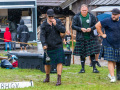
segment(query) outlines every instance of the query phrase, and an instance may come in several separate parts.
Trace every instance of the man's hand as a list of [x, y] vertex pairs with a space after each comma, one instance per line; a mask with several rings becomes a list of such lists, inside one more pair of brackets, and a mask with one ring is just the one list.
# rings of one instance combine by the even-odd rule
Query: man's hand
[[91, 28], [87, 28], [86, 32], [91, 32]]
[[82, 32], [84, 32], [85, 34], [86, 30], [85, 28], [81, 28]]
[[46, 48], [47, 50], [47, 46], [43, 46], [44, 51]]
[[108, 36], [105, 34], [100, 35], [104, 38], [106, 38]]
[[52, 22], [55, 27], [56, 25], [56, 20], [54, 19], [52, 19]]
[[64, 43], [66, 46], [66, 41]]

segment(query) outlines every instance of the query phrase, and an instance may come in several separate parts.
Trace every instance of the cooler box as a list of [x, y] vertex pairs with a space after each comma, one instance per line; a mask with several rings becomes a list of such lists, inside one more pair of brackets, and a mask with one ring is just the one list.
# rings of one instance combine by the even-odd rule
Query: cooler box
[[64, 51], [65, 57], [65, 61], [64, 65], [66, 66], [70, 66], [71, 64], [71, 57], [72, 51]]
[[120, 80], [120, 62], [116, 62], [116, 72], [117, 80]]
[[27, 54], [26, 53], [30, 53], [31, 52], [27, 52], [25, 53], [25, 52], [19, 52], [13, 51], [9, 51], [7, 54], [7, 55], [9, 59], [11, 55], [16, 55], [17, 56], [22, 53], [23, 53]]
[[17, 53], [18, 61], [18, 68], [27, 69], [40, 69], [41, 66], [43, 66], [43, 58], [44, 58], [42, 54], [30, 53], [19, 53], [18, 55]]
[[[16, 55], [18, 58], [18, 68], [27, 69], [39, 69], [43, 72], [45, 72], [44, 65], [43, 66], [44, 55], [36, 53], [24, 52], [15, 52], [9, 51], [11, 52], [8, 52], [7, 56], [8, 54], [8, 58], [12, 55]], [[51, 68], [51, 73], [56, 73], [57, 72], [56, 67], [56, 65], [52, 65]]]

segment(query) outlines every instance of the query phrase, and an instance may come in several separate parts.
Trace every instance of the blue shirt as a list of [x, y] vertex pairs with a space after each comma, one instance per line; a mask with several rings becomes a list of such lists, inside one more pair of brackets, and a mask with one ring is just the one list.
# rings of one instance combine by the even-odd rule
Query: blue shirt
[[103, 40], [103, 45], [106, 46], [116, 48], [120, 48], [120, 20], [118, 21], [113, 21], [111, 17], [109, 18], [107, 18], [101, 21], [100, 21], [102, 26], [105, 30], [105, 34], [108, 36], [104, 39]]

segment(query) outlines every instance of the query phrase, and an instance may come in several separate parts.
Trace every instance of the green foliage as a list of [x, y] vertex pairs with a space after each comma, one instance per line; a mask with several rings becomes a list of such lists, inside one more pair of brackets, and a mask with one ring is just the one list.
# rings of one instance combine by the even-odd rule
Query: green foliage
[[[63, 66], [62, 79], [62, 85], [60, 86], [55, 86], [57, 78], [57, 75], [55, 74], [51, 74], [50, 77], [50, 82], [48, 83], [43, 83], [43, 81], [45, 78], [45, 73], [41, 72], [40, 70], [32, 69], [0, 69], [0, 82], [11, 82], [24, 81], [28, 81], [32, 80], [34, 84], [34, 87], [31, 87], [19, 89], [14, 89], [17, 90], [119, 90], [120, 88], [120, 81], [118, 81], [114, 83], [110, 83], [110, 81], [108, 77], [107, 78], [108, 73], [108, 69], [107, 67], [103, 67], [99, 68], [98, 66], [98, 71], [99, 69], [100, 73], [92, 73], [92, 67], [90, 67], [86, 65], [85, 68], [86, 72], [82, 74], [78, 74], [78, 73], [80, 70], [81, 66], [79, 65], [71, 65], [70, 67], [68, 66]], [[9, 90], [14, 90], [12, 89], [11, 89]]]

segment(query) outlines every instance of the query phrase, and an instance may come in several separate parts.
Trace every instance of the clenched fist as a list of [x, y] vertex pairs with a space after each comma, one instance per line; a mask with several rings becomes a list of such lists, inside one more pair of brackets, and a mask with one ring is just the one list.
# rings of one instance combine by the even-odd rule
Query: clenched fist
[[44, 51], [46, 48], [47, 50], [47, 46], [43, 46]]

